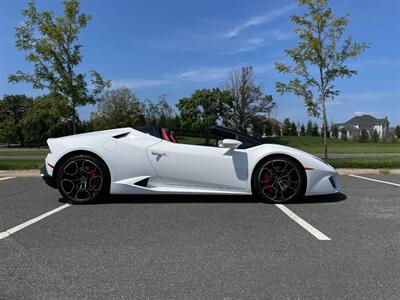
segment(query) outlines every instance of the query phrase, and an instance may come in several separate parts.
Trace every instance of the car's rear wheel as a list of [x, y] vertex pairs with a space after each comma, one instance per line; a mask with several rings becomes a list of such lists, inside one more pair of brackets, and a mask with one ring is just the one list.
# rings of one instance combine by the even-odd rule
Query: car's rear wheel
[[254, 194], [265, 201], [273, 203], [286, 203], [304, 197], [306, 186], [306, 177], [303, 166], [295, 160], [285, 156], [274, 156], [263, 161], [257, 166], [253, 175], [252, 182]]
[[57, 185], [61, 194], [66, 200], [75, 202], [76, 203], [84, 203], [92, 201], [96, 201], [104, 199], [109, 194], [109, 183], [110, 181], [107, 167], [104, 162], [94, 157], [87, 155], [76, 155], [66, 160], [57, 171]]

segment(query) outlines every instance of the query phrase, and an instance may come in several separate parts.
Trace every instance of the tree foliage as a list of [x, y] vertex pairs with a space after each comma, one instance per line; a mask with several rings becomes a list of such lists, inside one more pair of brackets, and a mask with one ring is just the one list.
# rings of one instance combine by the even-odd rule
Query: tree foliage
[[81, 50], [82, 46], [78, 41], [80, 31], [86, 27], [91, 18], [89, 15], [80, 12], [80, 4], [79, 0], [64, 1], [64, 15], [56, 17], [52, 11], [37, 11], [35, 1], [30, 1], [27, 9], [23, 10], [22, 14], [25, 18], [22, 26], [16, 28], [16, 47], [21, 51], [26, 52], [26, 60], [34, 65], [33, 73], [28, 73], [20, 70], [9, 76], [9, 82], [28, 82], [36, 89], [47, 89], [58, 101], [60, 105], [65, 105], [68, 109], [72, 122], [74, 134], [76, 132], [76, 120], [77, 116], [76, 107], [96, 102], [96, 98], [105, 88], [110, 86], [110, 82], [103, 79], [97, 71], [91, 70], [89, 73], [91, 77], [90, 83], [93, 88], [89, 92], [87, 74], [78, 71], [78, 67], [82, 60]]
[[303, 98], [309, 114], [316, 117], [321, 117], [323, 122], [324, 134], [325, 157], [327, 157], [327, 116], [326, 105], [327, 101], [332, 101], [340, 92], [335, 85], [335, 80], [339, 78], [350, 77], [358, 73], [345, 63], [351, 58], [355, 58], [367, 48], [367, 44], [354, 42], [351, 37], [343, 38], [344, 32], [348, 24], [348, 15], [340, 17], [336, 17], [330, 7], [328, 7], [328, 0], [297, 0], [298, 4], [306, 9], [305, 14], [291, 16], [291, 21], [297, 25], [296, 32], [300, 41], [296, 48], [285, 50], [286, 55], [290, 57], [293, 63], [292, 65], [276, 62], [275, 66], [278, 71], [285, 74], [293, 74], [295, 78], [286, 83], [276, 82], [276, 90], [281, 93], [285, 93], [290, 92]]
[[[51, 137], [63, 136], [72, 134], [72, 130], [68, 125], [69, 119], [62, 117], [65, 113], [59, 108], [57, 96], [49, 94], [35, 98], [32, 102], [32, 105], [27, 109], [22, 121], [23, 133], [25, 137], [26, 144], [38, 146], [45, 144], [47, 139]], [[77, 120], [77, 124], [79, 124], [79, 120]]]
[[332, 138], [337, 139], [338, 139], [339, 135], [339, 131], [337, 126], [332, 126]]
[[196, 90], [190, 97], [186, 97], [179, 100], [177, 107], [180, 112], [181, 127], [186, 129], [204, 131], [209, 126], [216, 125], [218, 120], [220, 119], [226, 122], [227, 118], [227, 106], [233, 101], [232, 97], [228, 91], [225, 91], [218, 88], [211, 89], [206, 89]]
[[4, 142], [9, 144], [12, 143], [18, 143], [23, 147], [25, 142], [25, 137], [23, 131], [22, 121], [27, 110], [32, 104], [32, 99], [24, 95], [5, 95], [0, 102], [0, 139]]
[[395, 130], [395, 134], [397, 138], [400, 138], [400, 126], [396, 126]]
[[366, 129], [362, 129], [360, 134], [359, 141], [361, 143], [367, 143], [369, 140], [369, 135], [367, 130]]
[[228, 77], [227, 88], [231, 96], [231, 100], [227, 104], [225, 117], [226, 125], [228, 125], [239, 131], [246, 132], [251, 122], [257, 115], [269, 113], [275, 105], [271, 95], [265, 95], [261, 86], [256, 84], [255, 81], [252, 67], [244, 67], [239, 70], [235, 70], [231, 71]]
[[125, 87], [121, 87], [121, 88], [109, 90], [104, 93], [98, 103], [98, 112], [92, 114], [91, 116], [93, 129], [98, 130], [123, 127], [129, 127], [139, 125], [143, 125], [145, 124], [140, 124], [143, 119], [144, 109], [143, 105], [131, 90]]

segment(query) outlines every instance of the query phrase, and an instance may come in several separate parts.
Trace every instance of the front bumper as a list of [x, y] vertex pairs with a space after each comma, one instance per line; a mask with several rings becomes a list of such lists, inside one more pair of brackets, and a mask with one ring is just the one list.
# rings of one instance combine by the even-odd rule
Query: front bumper
[[40, 174], [43, 180], [44, 180], [46, 184], [53, 188], [57, 188], [57, 185], [55, 179], [54, 180], [53, 176], [49, 175], [47, 171], [46, 165], [44, 164], [40, 171]]

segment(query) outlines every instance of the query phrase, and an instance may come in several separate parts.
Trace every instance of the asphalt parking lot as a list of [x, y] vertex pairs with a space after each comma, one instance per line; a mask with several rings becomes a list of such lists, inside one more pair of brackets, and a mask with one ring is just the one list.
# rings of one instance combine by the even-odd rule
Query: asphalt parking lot
[[[308, 198], [301, 203], [288, 204], [283, 207], [256, 202], [252, 197], [214, 196], [114, 196], [107, 202], [88, 205], [65, 205], [57, 191], [46, 186], [40, 178], [12, 178], [0, 181], [0, 299], [121, 298], [142, 298], [244, 299], [400, 299], [400, 176], [368, 176], [364, 178], [340, 176], [343, 194]], [[36, 222], [31, 220], [61, 206], [62, 209]], [[318, 239], [313, 229], [329, 238], [329, 240]], [[311, 225], [311, 232], [302, 222]]]

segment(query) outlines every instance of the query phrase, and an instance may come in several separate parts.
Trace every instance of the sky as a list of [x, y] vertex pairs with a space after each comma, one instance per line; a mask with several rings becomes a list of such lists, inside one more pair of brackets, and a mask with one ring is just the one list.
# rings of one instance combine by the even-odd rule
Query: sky
[[[275, 61], [289, 62], [283, 50], [295, 47], [298, 41], [293, 31], [294, 27], [289, 18], [292, 14], [301, 14], [305, 11], [292, 0], [253, 0], [249, 1], [229, 0], [82, 0], [81, 10], [93, 17], [79, 37], [82, 45], [83, 61], [79, 69], [85, 72], [94, 69], [100, 72], [104, 78], [112, 80], [113, 88], [124, 86], [129, 87], [141, 99], [147, 98], [154, 101], [161, 95], [165, 95], [169, 103], [174, 107], [180, 98], [189, 96], [197, 89], [218, 87], [225, 88], [228, 71], [245, 66], [253, 66], [256, 80], [263, 87], [265, 94], [271, 94], [278, 107], [276, 114], [278, 121], [287, 117], [296, 122], [306, 122], [309, 118], [302, 99], [294, 95], [279, 95], [274, 88], [276, 81], [287, 82], [291, 77], [278, 74], [273, 66]], [[348, 13], [350, 22], [345, 36], [352, 36], [355, 41], [368, 43], [370, 48], [348, 64], [357, 70], [358, 74], [349, 79], [338, 80], [335, 85], [342, 93], [328, 105], [328, 121], [335, 123], [344, 122], [356, 115], [367, 113], [379, 118], [388, 117], [392, 127], [400, 123], [400, 0], [331, 0], [330, 4], [337, 15]], [[26, 62], [24, 54], [15, 48], [15, 27], [20, 26], [24, 20], [21, 13], [29, 1], [21, 0], [0, 0], [0, 95], [22, 93], [32, 96], [41, 95], [47, 91], [33, 90], [29, 84], [8, 84], [7, 76], [17, 70], [32, 71], [32, 65]], [[37, 0], [38, 9], [53, 10], [56, 15], [62, 13], [62, 0]], [[86, 106], [79, 109], [81, 119], [88, 119], [95, 106]]]

